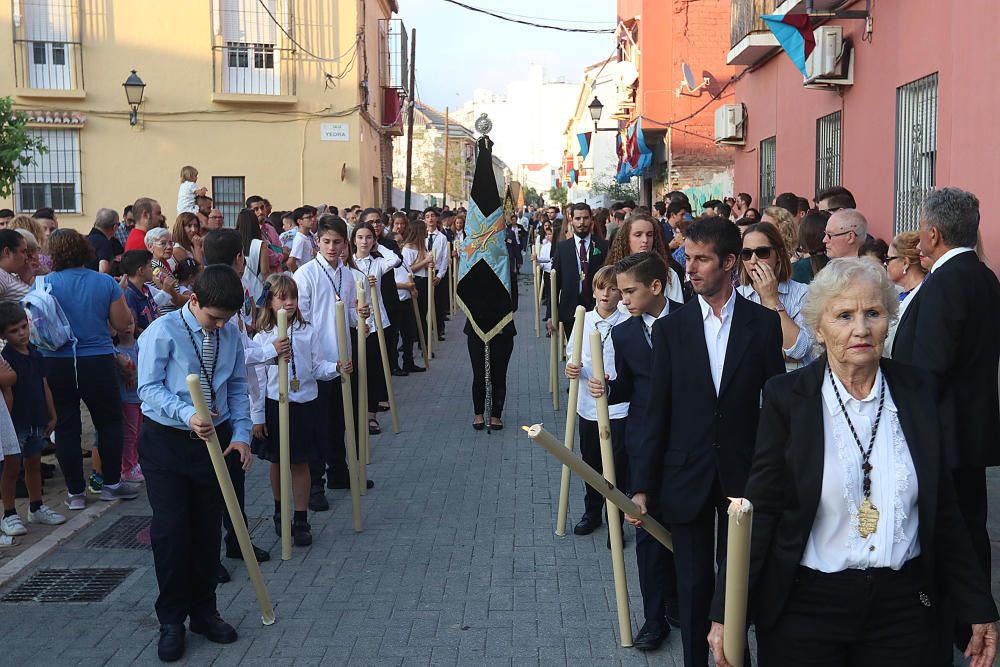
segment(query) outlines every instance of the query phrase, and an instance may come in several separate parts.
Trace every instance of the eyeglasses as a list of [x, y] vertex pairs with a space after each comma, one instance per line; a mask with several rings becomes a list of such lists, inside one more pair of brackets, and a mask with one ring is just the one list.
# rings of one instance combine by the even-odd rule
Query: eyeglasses
[[741, 257], [743, 261], [750, 261], [755, 254], [760, 259], [765, 260], [770, 257], [773, 249], [771, 246], [761, 246], [763, 247], [749, 248], [743, 248], [741, 252]]
[[209, 218], [207, 219], [214, 220], [220, 220], [224, 219], [224, 215], [211, 215], [207, 217]]
[[889, 263], [894, 260], [901, 259], [903, 259], [903, 256], [887, 256], [884, 260], [883, 262], [884, 266], [888, 267]]
[[831, 233], [828, 231], [824, 231], [824, 238], [830, 238], [830, 239], [841, 236], [849, 234], [855, 231], [851, 229], [842, 232], [836, 233]]
[[823, 209], [817, 209], [821, 212], [827, 212], [832, 214], [833, 213], [844, 209], [844, 207], [838, 207], [840, 206], [836, 207], [832, 207]]

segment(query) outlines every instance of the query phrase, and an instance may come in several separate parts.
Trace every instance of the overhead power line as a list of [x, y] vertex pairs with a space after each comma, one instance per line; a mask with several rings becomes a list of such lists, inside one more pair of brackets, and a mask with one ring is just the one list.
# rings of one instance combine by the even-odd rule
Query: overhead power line
[[470, 11], [490, 16], [502, 20], [513, 23], [539, 28], [572, 33], [597, 34], [614, 34], [615, 28], [602, 28], [604, 29], [570, 27], [539, 23], [531, 21], [519, 19], [511, 15], [506, 15], [482, 8], [472, 6], [456, 0], [445, 0], [443, 1], [463, 8]]

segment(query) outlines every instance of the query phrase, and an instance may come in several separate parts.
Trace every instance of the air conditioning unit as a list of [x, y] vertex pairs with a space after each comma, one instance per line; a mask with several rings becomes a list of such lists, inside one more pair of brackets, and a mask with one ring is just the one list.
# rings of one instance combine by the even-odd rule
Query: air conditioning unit
[[807, 74], [804, 79], [804, 86], [811, 88], [826, 88], [853, 84], [853, 55], [850, 41], [843, 38], [843, 27], [830, 25], [817, 28], [814, 32], [816, 45], [806, 62]]
[[854, 63], [853, 46], [850, 40], [844, 40], [841, 47], [840, 56], [833, 70], [828, 73], [805, 79], [804, 86], [810, 89], [828, 89], [854, 85]]
[[728, 104], [720, 106], [716, 111], [714, 122], [715, 130], [714, 134], [715, 143], [730, 145], [745, 145], [745, 139], [744, 133], [745, 113], [744, 104]]

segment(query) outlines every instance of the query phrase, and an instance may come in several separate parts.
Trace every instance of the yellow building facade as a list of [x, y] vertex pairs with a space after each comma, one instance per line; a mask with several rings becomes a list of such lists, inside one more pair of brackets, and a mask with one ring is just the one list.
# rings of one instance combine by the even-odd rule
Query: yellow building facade
[[[0, 202], [0, 206], [29, 213], [45, 205], [56, 209], [61, 225], [88, 230], [99, 207], [122, 208], [142, 195], [157, 198], [169, 223], [174, 219], [181, 167], [192, 164], [199, 172], [199, 186], [205, 186], [232, 225], [245, 197], [256, 194], [269, 198], [276, 210], [309, 204], [381, 206], [390, 200], [392, 140], [401, 133], [409, 50], [395, 0], [10, 0], [0, 3], [0, 52], [14, 55], [0, 60], [0, 95], [12, 95], [16, 108], [30, 115], [32, 133], [44, 140], [49, 150], [21, 175], [13, 196]], [[123, 84], [134, 69], [146, 87], [133, 126]]]

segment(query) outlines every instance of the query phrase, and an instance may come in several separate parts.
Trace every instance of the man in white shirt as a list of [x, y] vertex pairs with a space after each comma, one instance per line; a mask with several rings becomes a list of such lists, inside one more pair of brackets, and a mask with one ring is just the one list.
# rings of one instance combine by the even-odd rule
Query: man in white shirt
[[448, 284], [444, 279], [448, 271], [448, 241], [443, 231], [439, 229], [440, 216], [436, 208], [430, 207], [424, 210], [424, 222], [427, 227], [426, 249], [433, 254], [435, 263], [434, 290], [435, 311], [439, 341], [444, 341], [445, 327], [445, 318], [448, 296]]
[[842, 209], [834, 213], [827, 222], [824, 239], [828, 257], [832, 259], [843, 257], [857, 257], [859, 248], [865, 241], [867, 237], [868, 224], [866, 219], [857, 209]]

